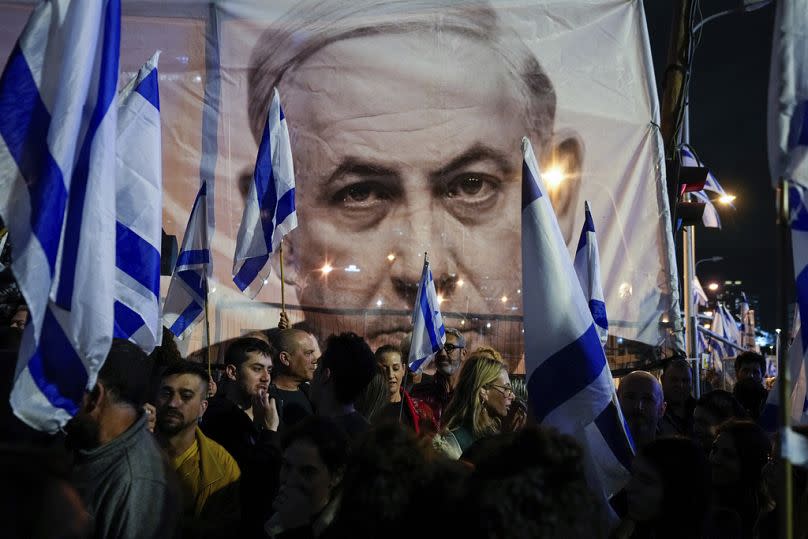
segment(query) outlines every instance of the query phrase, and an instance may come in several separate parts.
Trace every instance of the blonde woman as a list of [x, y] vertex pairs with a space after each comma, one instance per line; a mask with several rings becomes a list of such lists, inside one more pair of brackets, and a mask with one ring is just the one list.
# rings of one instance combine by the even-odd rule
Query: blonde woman
[[502, 362], [495, 359], [488, 353], [475, 353], [470, 356], [462, 367], [454, 393], [444, 414], [444, 431], [433, 439], [433, 444], [437, 450], [454, 459], [458, 459], [469, 446], [479, 439], [500, 432], [501, 422], [508, 414], [514, 395], [506, 367]]

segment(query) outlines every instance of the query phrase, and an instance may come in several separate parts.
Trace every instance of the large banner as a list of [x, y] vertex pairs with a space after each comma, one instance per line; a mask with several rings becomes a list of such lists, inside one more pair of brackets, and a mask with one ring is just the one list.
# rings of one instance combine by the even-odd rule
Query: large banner
[[[522, 354], [520, 230], [521, 137], [528, 136], [536, 149], [567, 244], [573, 253], [584, 217], [584, 199], [590, 202], [598, 236], [610, 333], [656, 346], [670, 336], [667, 320], [678, 320], [678, 299], [659, 125], [659, 110], [641, 0], [440, 1], [302, 0], [187, 2], [124, 2], [121, 84], [155, 51], [161, 49], [161, 111], [163, 122], [164, 230], [180, 239], [201, 177], [214, 178], [214, 277], [210, 299], [211, 340], [217, 342], [277, 324], [280, 305], [280, 259], [272, 259], [273, 273], [254, 302], [237, 290], [231, 276], [235, 241], [273, 86], [278, 88], [290, 132], [297, 182], [298, 227], [284, 242], [283, 273], [289, 317], [322, 337], [346, 329], [364, 335], [373, 347], [398, 341], [407, 332], [424, 254], [428, 253], [447, 326], [463, 331], [471, 347], [485, 343], [498, 349], [516, 366]], [[26, 5], [0, 3], [0, 56], [6, 59], [31, 9]], [[189, 352], [205, 346], [203, 323], [186, 344]]]

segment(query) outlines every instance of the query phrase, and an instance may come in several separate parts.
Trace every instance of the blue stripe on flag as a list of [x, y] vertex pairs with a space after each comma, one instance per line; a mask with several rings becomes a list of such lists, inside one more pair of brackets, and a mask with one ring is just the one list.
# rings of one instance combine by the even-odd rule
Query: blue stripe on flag
[[292, 188], [283, 194], [278, 202], [276, 213], [276, 226], [281, 223], [293, 213], [295, 212], [295, 188]]
[[192, 293], [196, 294], [200, 299], [204, 299], [206, 296], [206, 278], [199, 271], [189, 270], [176, 272], [176, 276], [186, 284], [191, 289]]
[[792, 230], [808, 231], [808, 210], [805, 205], [805, 201], [803, 197], [804, 193], [804, 188], [791, 184], [788, 189], [789, 199], [790, 223]]
[[542, 196], [538, 183], [537, 178], [534, 178], [532, 172], [531, 172], [527, 162], [523, 160], [522, 175], [522, 211], [533, 202]]
[[606, 364], [602, 346], [594, 324], [591, 324], [587, 330], [577, 339], [548, 358], [537, 367], [530, 376], [528, 394], [536, 396], [530, 399], [537, 422], [543, 421], [547, 415], [584, 389], [598, 377]]
[[0, 80], [0, 134], [17, 164], [28, 187], [31, 206], [31, 227], [47, 258], [51, 277], [54, 272], [67, 196], [62, 172], [47, 147], [47, 138], [51, 120], [49, 112], [42, 101], [31, 72], [18, 44], [16, 44]]
[[[99, 71], [98, 92], [96, 104], [73, 172], [68, 202], [67, 217], [62, 253], [61, 270], [56, 298], [56, 303], [67, 310], [71, 308], [80, 239], [84, 205], [90, 170], [90, 156], [97, 131], [117, 93], [118, 66], [120, 42], [120, 0], [109, 0], [106, 13], [101, 65]], [[84, 241], [92, 241], [89, 237]]]
[[589, 302], [589, 308], [594, 320], [595, 324], [600, 327], [604, 329], [608, 329], [608, 322], [605, 303], [602, 301], [594, 299], [590, 299]]
[[270, 130], [269, 121], [267, 121], [263, 132], [254, 174], [257, 198], [260, 210], [260, 218], [266, 247], [268, 252], [272, 252], [272, 239], [275, 225], [273, 221], [277, 208], [277, 196], [274, 175], [272, 168]]
[[592, 219], [591, 215], [589, 211], [585, 211], [585, 220], [579, 241], [576, 250], [576, 252], [580, 251], [583, 246], [587, 244], [587, 233], [590, 232], [595, 233], [594, 225]]
[[610, 402], [600, 415], [595, 420], [596, 426], [614, 455], [617, 459], [627, 470], [631, 470], [631, 465], [634, 455], [630, 442], [621, 424], [620, 417], [615, 406], [614, 402]]
[[116, 222], [116, 266], [142, 285], [155, 294], [155, 296], [159, 295], [160, 263], [160, 253], [150, 244], [122, 223]]
[[159, 111], [160, 109], [158, 81], [158, 72], [156, 68], [151, 70], [145, 79], [140, 82], [134, 90], [142, 96]]
[[799, 105], [798, 110], [801, 109], [802, 113], [800, 116], [801, 124], [799, 128], [799, 135], [796, 144], [803, 146], [808, 146], [808, 99]]
[[246, 259], [239, 271], [233, 278], [235, 283], [242, 292], [250, 285], [268, 260], [269, 256], [266, 255]]
[[177, 260], [175, 267], [181, 267], [191, 265], [195, 265], [206, 264], [210, 262], [210, 251], [207, 249], [202, 249], [198, 250], [190, 250], [181, 252]]
[[[56, 319], [48, 307], [45, 312], [41, 334], [37, 348], [27, 365], [32, 378], [42, 393], [54, 407], [61, 408], [73, 415], [77, 412], [85, 391], [88, 375], [82, 362]], [[47, 346], [44, 350], [42, 345]]]
[[114, 330], [113, 337], [116, 338], [128, 339], [138, 330], [146, 324], [139, 314], [131, 309], [127, 305], [115, 300], [114, 307]]
[[203, 310], [203, 306], [193, 301], [179, 316], [169, 330], [175, 335], [180, 335], [193, 323]]
[[802, 350], [808, 350], [808, 316], [804, 316], [808, 313], [808, 267], [804, 267], [796, 278], [796, 291], [800, 314], [801, 336]]

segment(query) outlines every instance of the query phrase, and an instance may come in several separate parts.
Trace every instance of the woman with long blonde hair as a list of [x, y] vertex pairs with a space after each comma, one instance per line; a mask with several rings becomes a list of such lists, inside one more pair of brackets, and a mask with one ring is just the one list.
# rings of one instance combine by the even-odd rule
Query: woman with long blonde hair
[[507, 415], [514, 396], [506, 366], [489, 353], [475, 353], [469, 356], [462, 368], [451, 400], [444, 414], [444, 431], [434, 439], [434, 447], [451, 458], [460, 458], [464, 451], [478, 439], [500, 432], [501, 422]]

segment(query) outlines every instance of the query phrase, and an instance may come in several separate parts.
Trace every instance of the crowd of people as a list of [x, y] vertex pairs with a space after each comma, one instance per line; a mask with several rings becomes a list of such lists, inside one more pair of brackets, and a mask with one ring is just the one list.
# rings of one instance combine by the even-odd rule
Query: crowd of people
[[[579, 538], [762, 538], [778, 536], [779, 464], [768, 433], [757, 423], [767, 396], [762, 384], [763, 358], [751, 351], [737, 356], [735, 391], [712, 390], [695, 401], [690, 366], [683, 358], [666, 361], [660, 379], [647, 371], [635, 371], [621, 378], [617, 394], [636, 452], [627, 486], [607, 502], [591, 488], [583, 448], [572, 438], [530, 423], [525, 380], [510, 375], [498, 351], [486, 346], [468, 351], [463, 334], [447, 327], [445, 346], [434, 357], [434, 375], [408, 372], [409, 339], [373, 350], [362, 337], [350, 332], [331, 336], [323, 343], [305, 330], [290, 328], [284, 317], [280, 327], [229, 341], [219, 377], [206, 364], [181, 358], [169, 333], [149, 357], [129, 341], [115, 340], [95, 385], [59, 437], [31, 431], [15, 419], [3, 398], [2, 441], [5, 522], [11, 522], [10, 537], [187, 537], [302, 538], [423, 536]], [[795, 469], [795, 537], [808, 537], [808, 474]], [[10, 388], [19, 340], [19, 324], [3, 332], [4, 388]]]

